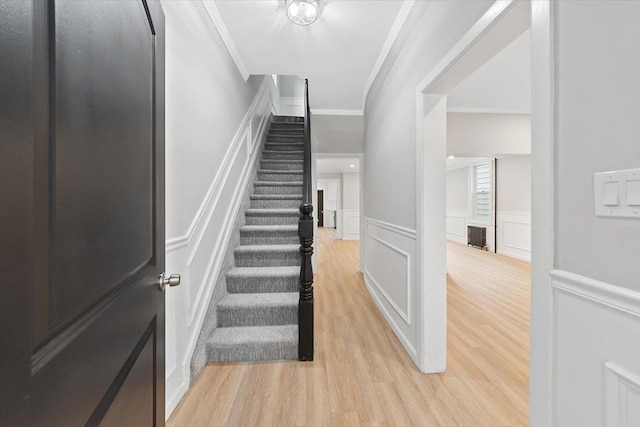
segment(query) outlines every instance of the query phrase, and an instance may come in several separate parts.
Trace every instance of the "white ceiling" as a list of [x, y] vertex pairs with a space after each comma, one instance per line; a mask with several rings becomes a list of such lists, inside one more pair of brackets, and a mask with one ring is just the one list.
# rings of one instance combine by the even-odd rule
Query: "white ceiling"
[[359, 158], [318, 158], [316, 165], [316, 172], [321, 173], [354, 172], [359, 171]]
[[403, 0], [379, 0], [373, 1], [351, 0], [320, 0], [321, 12], [319, 19], [309, 27], [298, 26], [289, 21], [284, 10], [285, 0], [216, 0], [215, 5], [241, 60], [248, 74], [275, 74], [296, 75], [309, 79], [311, 107], [316, 110], [361, 110], [364, 89], [391, 30], [400, 24], [394, 24], [403, 4]]
[[447, 96], [447, 106], [449, 111], [464, 112], [531, 113], [531, 95], [530, 30], [527, 30], [451, 91]]

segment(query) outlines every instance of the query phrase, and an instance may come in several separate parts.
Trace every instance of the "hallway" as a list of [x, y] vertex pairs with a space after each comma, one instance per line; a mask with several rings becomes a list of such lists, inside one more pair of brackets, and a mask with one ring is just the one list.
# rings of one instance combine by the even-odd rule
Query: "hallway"
[[169, 420], [168, 427], [197, 426], [349, 426], [353, 425], [434, 426], [514, 426], [527, 424], [529, 329], [529, 263], [449, 243], [449, 338], [448, 369], [446, 374], [424, 375], [418, 371], [372, 301], [358, 272], [358, 242], [321, 239], [319, 250], [327, 255], [320, 258], [320, 270], [316, 278], [316, 357], [313, 363], [281, 362], [254, 364], [220, 364], [207, 366], [194, 387], [189, 390]]

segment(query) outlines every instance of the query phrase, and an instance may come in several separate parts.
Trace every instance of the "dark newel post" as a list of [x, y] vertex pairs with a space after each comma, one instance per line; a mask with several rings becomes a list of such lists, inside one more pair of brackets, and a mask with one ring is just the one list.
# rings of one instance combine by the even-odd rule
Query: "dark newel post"
[[314, 354], [314, 308], [313, 285], [313, 271], [311, 258], [313, 253], [313, 218], [312, 214], [313, 208], [311, 204], [303, 204], [300, 208], [299, 231], [301, 260], [300, 281], [299, 292], [300, 290], [299, 305], [299, 360], [304, 361], [312, 361]]
[[300, 207], [299, 232], [301, 263], [299, 289], [299, 310], [298, 315], [299, 337], [299, 361], [312, 361], [314, 357], [314, 308], [312, 259], [313, 249], [313, 235], [314, 225], [312, 213], [313, 211], [311, 191], [311, 169], [312, 165], [311, 156], [310, 119], [308, 80], [305, 80], [305, 102], [304, 135], [303, 184], [303, 201]]

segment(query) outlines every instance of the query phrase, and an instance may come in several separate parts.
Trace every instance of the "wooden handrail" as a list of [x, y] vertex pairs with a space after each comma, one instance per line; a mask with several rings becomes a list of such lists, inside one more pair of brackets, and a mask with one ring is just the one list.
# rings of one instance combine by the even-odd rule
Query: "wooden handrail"
[[298, 335], [299, 361], [312, 361], [314, 356], [314, 309], [313, 286], [313, 271], [311, 259], [313, 252], [313, 233], [314, 227], [312, 199], [312, 173], [310, 112], [309, 101], [308, 80], [305, 78], [305, 94], [304, 101], [305, 107], [304, 126], [303, 183], [303, 199], [300, 209], [299, 225], [298, 230], [300, 245], [301, 263], [299, 287]]

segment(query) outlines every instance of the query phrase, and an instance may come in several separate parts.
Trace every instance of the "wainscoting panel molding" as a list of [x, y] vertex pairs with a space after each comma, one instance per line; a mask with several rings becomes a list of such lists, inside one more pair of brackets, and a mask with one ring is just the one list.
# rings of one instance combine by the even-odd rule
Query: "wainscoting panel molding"
[[446, 216], [446, 223], [447, 239], [451, 241], [463, 244], [467, 243], [468, 210], [464, 209], [447, 209]]
[[418, 365], [418, 355], [416, 350], [418, 341], [418, 327], [415, 317], [417, 310], [417, 299], [413, 297], [416, 293], [416, 231], [385, 222], [365, 217], [363, 244], [364, 244], [364, 276], [365, 284], [373, 299], [411, 357]]
[[185, 235], [166, 240], [166, 271], [182, 273], [182, 285], [168, 291], [166, 297], [167, 323], [166, 332], [166, 393], [167, 397], [166, 412], [168, 417], [188, 388], [190, 375], [189, 364], [212, 293], [223, 262], [226, 243], [229, 239], [243, 194], [259, 152], [258, 148], [265, 137], [271, 115], [276, 113], [273, 108], [273, 99], [279, 96], [271, 76], [266, 76], [263, 81], [225, 154], [218, 170]]
[[342, 212], [343, 220], [342, 222], [343, 240], [360, 240], [360, 209], [343, 209]]
[[611, 362], [605, 362], [605, 427], [613, 427], [622, 426], [627, 427], [636, 426], [640, 426], [640, 377], [633, 374]]
[[531, 261], [531, 212], [526, 212], [498, 211], [497, 214], [498, 253], [525, 260]]
[[640, 424], [640, 292], [561, 270], [553, 270], [550, 276], [553, 291], [552, 362], [554, 366], [552, 398], [554, 410], [553, 424], [559, 426], [567, 425], [594, 426], [635, 426]]

